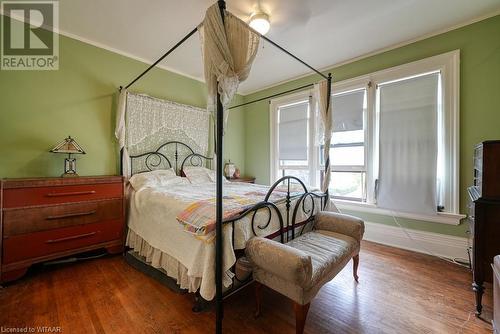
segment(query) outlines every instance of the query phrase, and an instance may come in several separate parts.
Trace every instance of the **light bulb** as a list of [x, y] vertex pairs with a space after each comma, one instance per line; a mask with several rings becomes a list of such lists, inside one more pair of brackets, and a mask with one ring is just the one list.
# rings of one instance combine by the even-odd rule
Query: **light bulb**
[[249, 24], [249, 26], [258, 32], [262, 35], [264, 35], [268, 32], [270, 28], [270, 24], [269, 17], [267, 14], [260, 12], [259, 13], [255, 13], [251, 16]]

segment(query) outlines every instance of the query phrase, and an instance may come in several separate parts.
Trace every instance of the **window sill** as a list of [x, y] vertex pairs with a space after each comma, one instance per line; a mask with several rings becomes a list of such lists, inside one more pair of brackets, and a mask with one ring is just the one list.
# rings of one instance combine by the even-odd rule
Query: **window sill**
[[435, 215], [430, 215], [395, 211], [379, 208], [375, 205], [366, 203], [357, 202], [342, 200], [333, 200], [334, 203], [339, 210], [347, 210], [370, 213], [375, 214], [418, 220], [428, 222], [432, 222], [445, 224], [452, 225], [459, 225], [462, 219], [466, 218], [466, 215], [460, 214], [456, 214], [441, 212], [439, 212]]

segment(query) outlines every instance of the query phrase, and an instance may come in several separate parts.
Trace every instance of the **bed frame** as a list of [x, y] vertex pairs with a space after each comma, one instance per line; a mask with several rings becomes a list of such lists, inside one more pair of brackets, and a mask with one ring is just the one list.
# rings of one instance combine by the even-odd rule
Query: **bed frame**
[[[232, 224], [232, 246], [234, 251], [234, 236], [235, 224], [244, 217], [250, 216], [250, 223], [254, 236], [264, 237], [285, 243], [303, 233], [309, 223], [313, 222], [315, 213], [325, 209], [327, 197], [326, 193], [308, 191], [304, 183], [298, 178], [291, 176], [284, 176], [273, 184], [262, 201], [244, 210], [236, 216], [230, 219], [223, 220], [223, 224]], [[169, 141], [159, 146], [156, 150], [130, 156], [131, 175], [156, 170], [174, 168], [177, 175], [184, 176], [183, 170], [185, 166], [204, 166], [210, 168], [213, 159], [195, 152], [190, 146], [179, 141]], [[136, 268], [149, 275], [161, 281], [172, 289], [172, 282], [162, 276], [167, 276], [163, 271], [149, 266], [139, 265], [137, 261], [143, 261], [131, 250], [126, 253], [127, 261]], [[285, 206], [285, 211], [283, 216], [276, 203], [269, 200], [279, 185], [285, 185], [286, 190], [283, 202]], [[236, 274], [233, 278], [233, 284], [222, 296], [226, 298], [245, 287], [253, 281], [251, 277], [244, 281], [237, 280]], [[272, 220], [274, 214], [279, 222], [279, 229], [271, 234], [265, 235], [259, 232], [267, 229]], [[195, 297], [195, 304], [192, 310], [196, 312], [202, 311], [206, 303], [197, 293]], [[265, 224], [257, 224], [256, 216], [266, 214]], [[306, 218], [300, 222], [296, 220], [300, 209]], [[237, 257], [242, 257], [244, 252], [235, 250]], [[292, 185], [299, 186], [300, 190], [290, 189]], [[315, 199], [319, 199], [320, 203], [318, 208]], [[142, 168], [137, 168], [138, 162]], [[234, 265], [231, 269], [234, 273]], [[310, 205], [306, 205], [309, 200]], [[134, 164], [136, 169], [134, 172]]]

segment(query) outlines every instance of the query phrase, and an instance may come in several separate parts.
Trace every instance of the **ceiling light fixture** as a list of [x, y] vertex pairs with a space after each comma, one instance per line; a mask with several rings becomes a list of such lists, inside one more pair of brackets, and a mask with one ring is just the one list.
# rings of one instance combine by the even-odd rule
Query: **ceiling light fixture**
[[258, 32], [262, 35], [264, 35], [269, 31], [270, 27], [269, 15], [263, 12], [259, 10], [259, 11], [251, 15], [250, 19], [249, 26]]

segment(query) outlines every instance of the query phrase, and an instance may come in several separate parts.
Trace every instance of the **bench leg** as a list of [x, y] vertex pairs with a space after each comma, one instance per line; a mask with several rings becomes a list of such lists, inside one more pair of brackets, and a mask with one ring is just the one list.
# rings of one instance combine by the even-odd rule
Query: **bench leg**
[[353, 276], [356, 282], [359, 282], [359, 278], [357, 272], [359, 264], [359, 254], [358, 254], [353, 257]]
[[256, 318], [260, 316], [261, 311], [262, 293], [262, 284], [258, 282], [254, 282], [255, 294], [256, 308], [254, 316], [256, 317]]
[[294, 308], [296, 320], [296, 334], [302, 334], [304, 330], [307, 314], [309, 309], [310, 303], [303, 305], [294, 302]]

